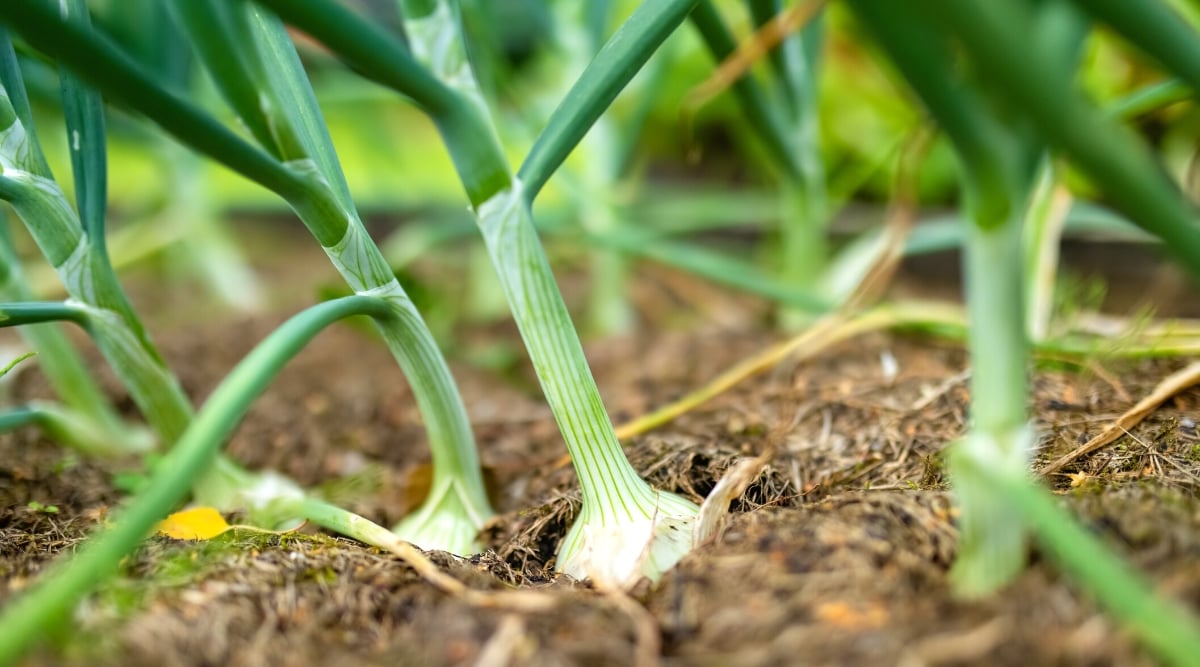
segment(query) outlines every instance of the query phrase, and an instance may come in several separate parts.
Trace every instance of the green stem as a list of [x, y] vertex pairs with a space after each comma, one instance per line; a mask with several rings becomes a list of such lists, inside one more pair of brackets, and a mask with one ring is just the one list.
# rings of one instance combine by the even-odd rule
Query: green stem
[[60, 302], [18, 302], [16, 303], [0, 303], [0, 327], [16, 326], [61, 321], [69, 321], [79, 325], [85, 329], [89, 327], [90, 319], [87, 310], [72, 304]]
[[[602, 243], [590, 252], [590, 264], [591, 284], [588, 297], [587, 312], [588, 323], [593, 335], [604, 336], [627, 334], [634, 328], [635, 316], [629, 300], [631, 267], [626, 256], [615, 248]], [[585, 224], [601, 233], [620, 225], [617, 212], [612, 204], [602, 201], [594, 201], [587, 205]]]
[[536, 233], [525, 197], [518, 183], [515, 188], [480, 207], [478, 223], [545, 395], [561, 431], [582, 483], [584, 514], [614, 511], [624, 513], [624, 517], [602, 517], [601, 521], [635, 518], [636, 505], [627, 499], [636, 499], [651, 491], [623, 455], [552, 272]]
[[[732, 90], [749, 122], [751, 130], [757, 134], [768, 153], [788, 179], [799, 180], [804, 172], [794, 151], [796, 142], [789, 134], [784, 120], [770, 103], [765, 93], [755, 80], [748, 76], [743, 76], [733, 84]], [[721, 62], [735, 52], [736, 44], [733, 34], [710, 0], [701, 0], [689, 17], [715, 60]]]
[[[794, 111], [799, 100], [798, 94], [799, 90], [792, 86], [792, 82], [797, 80], [794, 76], [785, 49], [781, 46], [777, 46], [768, 52], [773, 77], [779, 97], [788, 108]], [[746, 0], [747, 7], [757, 29], [761, 29], [785, 9], [781, 0]], [[785, 39], [785, 43], [790, 40], [790, 36]]]
[[604, 45], [553, 113], [519, 169], [518, 178], [523, 184], [523, 193], [532, 201], [551, 176], [583, 138], [600, 116], [671, 33], [679, 26], [696, 4], [696, 0], [664, 0], [659, 2], [641, 2], [631, 15]]
[[491, 514], [470, 423], [455, 381], [428, 328], [409, 298], [405, 296], [393, 278], [389, 287], [370, 291], [387, 301], [393, 316], [387, 320], [376, 320], [380, 332], [398, 360], [411, 387], [428, 432], [433, 460], [434, 485], [454, 483], [465, 496], [464, 500], [470, 507], [470, 512], [484, 519]]
[[[782, 221], [782, 266], [781, 277], [785, 283], [812, 290], [827, 270], [830, 250], [827, 236], [830, 208], [819, 128], [818, 86], [820, 45], [825, 22], [821, 13], [799, 32], [786, 38], [780, 50], [786, 59], [787, 83], [793, 111], [790, 117], [789, 135], [792, 139], [792, 152], [800, 169], [798, 177], [785, 185], [783, 199], [786, 208]], [[780, 315], [785, 328], [798, 328], [811, 321], [811, 313], [785, 309]]]
[[243, 3], [226, 0], [169, 0], [167, 4], [177, 23], [191, 40], [193, 46], [211, 71], [221, 73], [212, 80], [237, 112], [252, 136], [277, 159], [283, 159], [275, 135], [265, 114], [263, 91], [257, 86], [245, 56], [254, 50], [253, 36], [236, 33], [232, 24], [238, 24], [236, 13], [241, 13], [245, 19]]
[[[230, 9], [228, 32], [247, 33], [248, 52], [237, 59], [246, 77], [269, 103], [242, 111], [242, 115], [259, 114], [271, 130], [280, 155], [289, 161], [291, 169], [304, 175], [310, 186], [304, 201], [291, 201], [298, 214], [319, 241], [345, 281], [357, 293], [383, 298], [393, 307], [394, 317], [375, 322], [408, 380], [425, 423], [433, 456], [435, 496], [404, 527], [404, 536], [428, 548], [444, 549], [464, 554], [479, 551], [475, 535], [492, 512], [486, 496], [474, 440], [466, 410], [447, 365], [427, 327], [358, 217], [327, 129], [298, 55], [279, 18], [256, 7], [239, 3]], [[460, 528], [445, 534], [464, 538], [439, 542], [440, 533], [425, 535], [419, 518], [447, 509], [445, 502], [456, 506], [444, 514]], [[197, 36], [197, 42], [211, 42], [211, 36]], [[223, 72], [214, 67], [214, 75], [221, 79]]]
[[176, 445], [155, 469], [149, 483], [114, 519], [112, 524], [71, 558], [61, 561], [40, 577], [38, 585], [12, 602], [0, 616], [0, 664], [12, 664], [54, 625], [66, 621], [67, 614], [81, 598], [114, 574], [122, 560], [152, 530], [153, 526], [185, 498], [190, 487], [217, 458], [220, 447], [280, 369], [320, 331], [340, 319], [355, 315], [369, 315], [380, 319], [394, 316], [392, 310], [384, 300], [359, 295], [319, 304], [291, 318], [260, 343], [221, 383]]
[[1194, 272], [1200, 271], [1200, 237], [1193, 222], [1194, 212], [1142, 140], [1086, 101], [1057, 68], [1041, 68], [1039, 53], [1031, 53], [1023, 33], [1031, 22], [1026, 3], [989, 2], [969, 3], [946, 0], [917, 0], [912, 4], [959, 36], [962, 46], [985, 81], [1034, 124], [1045, 142], [1066, 152], [1080, 171], [1093, 181], [1129, 218], [1164, 241], [1166, 247]]
[[42, 424], [44, 413], [39, 409], [27, 407], [10, 409], [0, 413], [0, 434], [7, 433], [25, 426]]
[[754, 265], [696, 245], [659, 238], [648, 239], [639, 234], [619, 232], [602, 236], [589, 234], [588, 241], [601, 245], [613, 247], [660, 263], [687, 271], [724, 285], [772, 299], [782, 304], [810, 314], [828, 312], [834, 305], [828, 298], [805, 290], [792, 284], [782, 282], [774, 276], [764, 275]]
[[[1021, 217], [1015, 216], [1000, 226], [986, 227], [977, 219], [968, 227], [963, 259], [968, 320], [970, 324], [967, 340], [971, 363], [971, 427], [967, 436], [953, 447], [1007, 474], [1023, 474], [1035, 441], [1026, 412], [1029, 357], [1023, 306], [1023, 254]], [[1025, 566], [1027, 547], [1023, 522], [1012, 515], [1002, 498], [982, 491], [952, 463], [959, 459], [951, 459], [950, 471], [955, 495], [961, 510], [959, 548], [951, 574], [957, 594], [967, 597], [985, 596], [1013, 579]]]
[[128, 389], [145, 417], [165, 445], [170, 446], [186, 427], [193, 413], [189, 401], [142, 328], [111, 268], [102, 254], [91, 252], [78, 220], [56, 183], [19, 170], [7, 169], [0, 179], [14, 185], [10, 202], [56, 270], [73, 302], [71, 307], [87, 314], [89, 329], [102, 353]]
[[154, 78], [103, 35], [63, 21], [57, 12], [40, 0], [13, 0], [0, 5], [0, 22], [16, 29], [28, 43], [100, 90], [111, 100], [141, 112], [186, 144], [230, 166], [243, 175], [290, 199], [301, 199], [308, 185], [305, 180], [262, 151], [251, 146], [197, 107], [165, 90]]
[[0, 415], [0, 433], [27, 425], [36, 425], [58, 441], [68, 445], [87, 456], [112, 457], [144, 452], [153, 442], [146, 438], [129, 437], [125, 433], [110, 431], [98, 427], [97, 422], [85, 415], [54, 404], [38, 401]]
[[1029, 338], [1034, 341], [1044, 340], [1048, 335], [1054, 308], [1054, 298], [1060, 247], [1067, 211], [1057, 209], [1058, 183], [1052, 163], [1047, 156], [1040, 168], [1029, 204], [1026, 209], [1025, 256], [1024, 260], [1026, 297], [1026, 320]]
[[999, 225], [1009, 218], [1012, 203], [1008, 196], [1010, 187], [1009, 170], [1002, 157], [1004, 151], [998, 147], [1007, 140], [1006, 132], [993, 121], [992, 116], [976, 96], [950, 73], [952, 54], [943, 37], [927, 22], [913, 16], [906, 6], [897, 3], [868, 0], [847, 0], [859, 18], [880, 44], [954, 144], [964, 176], [964, 194], [979, 223], [989, 227]]
[[981, 493], [999, 496], [1010, 512], [1014, 510], [1031, 526], [1040, 545], [1083, 588], [1166, 663], [1180, 667], [1194, 666], [1200, 653], [1200, 622], [1192, 611], [1183, 606], [1155, 595], [1153, 585], [1109, 549], [1093, 534], [1084, 528], [1045, 491], [1033, 485], [1024, 475], [994, 469], [968, 458], [953, 465], [972, 483], [981, 487]]
[[[67, 133], [78, 213], [89, 242], [90, 252], [95, 253], [99, 262], [108, 263], [105, 233], [105, 223], [107, 212], [107, 173], [106, 140], [103, 103], [99, 94], [84, 84], [68, 71], [61, 71], [59, 75], [62, 91], [61, 98]], [[65, 0], [59, 5], [64, 19], [86, 31], [91, 31], [91, 22], [85, 0]]]
[[1176, 103], [1190, 99], [1194, 95], [1189, 87], [1178, 80], [1170, 79], [1140, 88], [1112, 101], [1105, 109], [1106, 113], [1117, 118], [1132, 118], [1161, 108]]
[[[112, 447], [119, 448], [122, 444], [142, 439], [142, 434], [136, 433], [119, 418], [108, 400], [85, 367], [75, 349], [57, 325], [21, 327], [20, 332], [31, 348], [37, 352], [39, 365], [60, 400], [79, 417], [90, 423], [96, 438], [111, 443]], [[0, 214], [0, 291], [0, 300], [31, 301], [34, 297], [24, 278], [7, 234], [7, 220]]]
[[[10, 35], [6, 29], [0, 26], [0, 84], [4, 89], [3, 93], [8, 103], [8, 109], [0, 108], [0, 124], [7, 128], [13, 120], [6, 116], [10, 112], [20, 122], [29, 136], [36, 136], [31, 108], [26, 91], [22, 83], [22, 75]], [[51, 172], [39, 145], [35, 142], [29, 143], [24, 168], [37, 176], [51, 178]]]
[[[1026, 416], [1028, 353], [1023, 309], [1021, 219], [1013, 214], [1015, 202], [1023, 200], [1034, 157], [1041, 153], [1013, 127], [1004, 125], [951, 73], [948, 45], [929, 19], [932, 7], [913, 13], [894, 3], [848, 0], [950, 137], [958, 157], [967, 207], [972, 219], [968, 227], [963, 259], [969, 327], [968, 344], [971, 361], [971, 429], [963, 441], [953, 446], [963, 458], [972, 457], [1010, 475], [1024, 472], [1034, 437]], [[1027, 556], [1023, 522], [1011, 515], [1003, 500], [972, 485], [968, 476], [952, 464], [950, 471], [961, 512], [959, 549], [951, 575], [957, 594], [971, 597], [987, 594], [1011, 580], [1023, 567]], [[1073, 49], [1065, 49], [1060, 58], [1045, 58], [1046, 68], [1067, 71], [1060, 63], [1073, 57]], [[1054, 28], [1074, 29], [1069, 20]]]
[[53, 388], [56, 395], [69, 409], [93, 425], [91, 430], [117, 447], [145, 440], [147, 435], [126, 424], [118, 417], [111, 404], [86, 369], [74, 348], [60, 329], [51, 325], [22, 327], [20, 334], [38, 354], [37, 363]]
[[384, 527], [349, 511], [319, 500], [306, 497], [287, 509], [287, 514], [301, 517], [331, 531], [356, 539], [368, 545], [387, 550], [396, 543], [398, 536]]
[[970, 225], [963, 257], [968, 320], [971, 324], [969, 350], [972, 363], [971, 389], [972, 395], [972, 421], [975, 428], [985, 432], [1006, 432], [1023, 427], [1026, 421], [1026, 412], [1028, 353], [1024, 325], [1021, 226], [1019, 216], [996, 229], [985, 229], [977, 225]]
[[[618, 176], [615, 149], [616, 135], [612, 120], [603, 115], [584, 138], [582, 145], [587, 158], [581, 168], [582, 188], [577, 192], [576, 201], [583, 228], [592, 236], [604, 236], [619, 232], [623, 225], [624, 208], [619, 207], [615, 201]], [[590, 252], [590, 271], [592, 276], [587, 308], [589, 326], [596, 335], [614, 335], [627, 333], [633, 328], [635, 321], [628, 297], [630, 272], [626, 258], [618, 250], [601, 245]]]
[[[780, 197], [783, 210], [781, 222], [780, 281], [801, 291], [815, 292], [818, 281], [824, 274], [829, 259], [830, 245], [826, 235], [827, 207], [823, 176], [818, 172], [800, 180], [786, 183]], [[811, 311], [787, 309], [782, 314], [784, 327], [793, 329], [811, 321]]]
[[1099, 18], [1137, 47], [1158, 61], [1167, 69], [1188, 83], [1194, 93], [1200, 93], [1200, 34], [1181, 16], [1161, 0], [1073, 0], [1076, 4], [1093, 16]]
[[482, 109], [476, 101], [440, 81], [417, 61], [405, 46], [374, 24], [330, 0], [310, 0], [306, 3], [287, 0], [259, 0], [260, 4], [270, 8], [285, 21], [307, 32], [365, 76], [410, 97], [432, 118], [445, 142], [472, 205], [477, 206], [507, 186], [509, 178], [507, 162]]

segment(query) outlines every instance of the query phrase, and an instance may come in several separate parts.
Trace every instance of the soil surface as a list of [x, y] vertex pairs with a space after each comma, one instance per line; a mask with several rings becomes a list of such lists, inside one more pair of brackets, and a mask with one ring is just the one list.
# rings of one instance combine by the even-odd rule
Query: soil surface
[[[524, 612], [474, 605], [438, 590], [391, 554], [313, 531], [276, 536], [237, 530], [204, 544], [152, 537], [112, 581], [76, 611], [77, 633], [48, 638], [28, 665], [238, 666], [443, 665], [1150, 665], [1155, 663], [1034, 549], [1030, 567], [1015, 583], [987, 601], [960, 601], [951, 596], [946, 573], [956, 550], [956, 528], [939, 455], [965, 428], [968, 401], [965, 351], [958, 342], [872, 333], [840, 345], [814, 361], [783, 363], [656, 430], [627, 442], [631, 461], [654, 485], [700, 501], [735, 460], [773, 449], [771, 464], [738, 502], [724, 529], [657, 582], [622, 597], [553, 575], [552, 555], [578, 507], [578, 489], [555, 426], [524, 361], [502, 372], [456, 362], [454, 371], [471, 412], [498, 516], [483, 535], [490, 551], [471, 560], [431, 553], [443, 570], [475, 589], [522, 588], [548, 598], [549, 610]], [[403, 377], [382, 345], [358, 327], [338, 326], [321, 334], [256, 404], [227, 450], [250, 468], [273, 468], [388, 526], [422, 498], [428, 458], [422, 427]], [[1150, 577], [1161, 591], [1200, 609], [1200, 391], [1192, 389], [1170, 401], [1122, 438], [1046, 481], [1084, 522]], [[586, 348], [614, 421], [625, 421], [694, 390], [733, 364], [781, 339], [764, 321], [764, 305], [646, 266], [634, 300], [653, 334], [590, 342]], [[85, 461], [28, 429], [0, 438], [0, 603], [31, 584], [50, 560], [67, 555], [123, 500], [115, 481], [132, 463]], [[198, 404], [254, 343], [313, 296], [328, 274], [319, 256], [302, 250], [262, 268], [275, 294], [268, 315], [216, 315], [192, 285], [134, 291], [161, 350]], [[1040, 363], [1030, 404], [1040, 432], [1039, 461], [1062, 455], [1097, 432], [1186, 360], [1100, 361], [1082, 366]], [[474, 341], [520, 345], [510, 324], [462, 326], [457, 340]], [[48, 391], [33, 366], [17, 376], [16, 396], [29, 398]], [[117, 403], [131, 411], [128, 399], [93, 357]]]

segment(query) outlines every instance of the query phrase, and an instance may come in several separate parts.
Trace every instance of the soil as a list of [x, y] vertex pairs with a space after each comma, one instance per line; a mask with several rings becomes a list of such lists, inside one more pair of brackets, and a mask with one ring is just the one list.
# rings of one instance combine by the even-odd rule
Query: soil
[[[481, 607], [441, 592], [392, 555], [312, 530], [278, 536], [237, 530], [204, 544], [153, 537], [123, 565], [122, 574], [76, 610], [74, 633], [48, 638], [29, 665], [322, 665], [1012, 665], [1152, 665], [1154, 661], [1035, 550], [1028, 570], [1007, 589], [981, 602], [953, 598], [946, 575], [956, 549], [955, 515], [941, 467], [941, 451], [964, 431], [968, 402], [965, 352], [957, 342], [874, 333], [842, 344], [814, 361], [782, 364], [627, 445], [633, 464], [655, 485], [700, 501], [734, 460], [774, 448], [771, 464], [738, 502], [726, 527], [657, 582], [622, 597], [553, 575], [553, 552], [578, 507], [578, 489], [551, 416], [540, 400], [527, 363], [499, 372], [456, 362], [453, 368], [470, 410], [499, 515], [484, 533], [488, 553], [469, 559], [430, 554], [444, 571], [475, 589], [528, 589], [552, 600], [550, 610], [525, 612]], [[321, 334], [258, 401], [227, 450], [252, 468], [272, 468], [387, 526], [403, 515], [423, 493], [428, 461], [422, 428], [407, 387], [385, 349], [360, 328], [339, 325]], [[1123, 438], [1047, 480], [1065, 505], [1155, 582], [1159, 590], [1200, 609], [1200, 389], [1171, 400]], [[652, 333], [590, 342], [586, 348], [612, 416], [621, 422], [681, 396], [781, 337], [766, 324], [764, 305], [653, 267], [643, 267], [635, 300]], [[133, 464], [82, 460], [30, 429], [0, 437], [0, 601], [27, 587], [50, 561], [71, 552], [123, 499], [113, 477]], [[192, 285], [178, 284], [165, 291], [151, 279], [134, 295], [162, 351], [198, 403], [258, 340], [315, 293], [306, 287], [330, 280], [321, 257], [299, 248], [261, 266], [276, 293], [266, 314], [217, 316]], [[1188, 359], [1094, 362], [1082, 368], [1045, 363], [1037, 369], [1030, 405], [1041, 434], [1039, 460], [1050, 460], [1090, 437]], [[460, 328], [457, 339], [520, 345], [510, 324]], [[17, 396], [39, 396], [47, 390], [34, 368], [18, 376]], [[132, 413], [128, 399], [93, 357], [116, 401]]]

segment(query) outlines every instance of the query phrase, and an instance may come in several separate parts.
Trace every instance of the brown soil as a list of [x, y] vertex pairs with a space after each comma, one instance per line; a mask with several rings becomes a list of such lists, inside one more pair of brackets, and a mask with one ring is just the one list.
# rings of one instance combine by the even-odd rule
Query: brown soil
[[[985, 602], [958, 601], [950, 594], [946, 574], [957, 544], [939, 453], [964, 429], [967, 401], [965, 354], [957, 344], [877, 333], [842, 345], [815, 361], [780, 366], [628, 445], [633, 462], [653, 484], [699, 501], [735, 459], [774, 447], [777, 454], [715, 540], [691, 554], [656, 585], [635, 590], [633, 602], [552, 575], [553, 552], [579, 504], [571, 468], [555, 466], [564, 449], [524, 365], [504, 376], [456, 364], [455, 372], [472, 414], [500, 516], [486, 533], [489, 553], [467, 560], [432, 554], [445, 571], [474, 588], [502, 590], [517, 585], [553, 599], [551, 611], [521, 612], [472, 606], [433, 587], [395, 557], [344, 539], [312, 534], [273, 536], [238, 531], [201, 545], [154, 537], [123, 566], [123, 574], [77, 610], [77, 633], [50, 638], [29, 665], [633, 665], [954, 665], [1148, 665], [1154, 662], [1040, 555], [1014, 584]], [[422, 429], [403, 378], [383, 348], [358, 329], [340, 326], [323, 333], [259, 400], [228, 449], [249, 467], [272, 467], [309, 486], [324, 485], [341, 504], [387, 525], [420, 498], [427, 457]], [[1065, 504], [1168, 593], [1200, 609], [1199, 390], [1175, 398], [1123, 438], [1051, 479]], [[646, 313], [662, 313], [661, 304], [707, 304], [685, 329], [591, 344], [587, 349], [610, 410], [618, 422], [678, 397], [779, 338], [761, 325], [762, 307], [649, 268], [636, 300]], [[28, 430], [0, 438], [0, 602], [28, 585], [51, 559], [68, 553], [121, 500], [109, 473], [129, 466], [82, 461]], [[1037, 373], [1031, 405], [1043, 437], [1040, 456], [1044, 461], [1074, 448], [1187, 360], [1110, 362], [1084, 369], [1044, 366]], [[231, 318], [220, 325], [174, 311], [150, 327], [191, 396], [203, 397], [283, 315]], [[512, 328], [503, 326], [459, 331], [466, 339], [516, 341]], [[17, 395], [34, 396], [46, 391], [35, 370], [20, 375]], [[304, 291], [277, 305], [284, 313], [313, 295]], [[896, 360], [897, 375], [885, 376], [881, 356]]]

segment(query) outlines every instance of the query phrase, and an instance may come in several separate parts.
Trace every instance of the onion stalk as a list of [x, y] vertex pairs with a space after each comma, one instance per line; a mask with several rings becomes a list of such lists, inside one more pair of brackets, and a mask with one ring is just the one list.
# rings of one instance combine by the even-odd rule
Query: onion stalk
[[264, 0], [283, 19], [308, 33], [368, 77], [409, 97], [433, 119], [447, 145], [538, 378], [579, 476], [583, 500], [581, 515], [560, 547], [557, 567], [578, 576], [597, 577], [622, 586], [644, 575], [654, 579], [692, 547], [691, 527], [700, 508], [681, 497], [649, 488], [627, 460], [613, 431], [574, 328], [533, 225], [531, 203], [538, 190], [657, 47], [685, 17], [694, 1], [643, 4], [604, 46], [552, 116], [517, 177], [510, 171], [464, 50], [458, 18], [450, 2], [406, 4], [407, 43], [400, 42], [352, 12], [326, 0], [304, 3]]
[[[502, 161], [488, 165], [484, 172], [501, 171], [507, 175], [509, 185], [475, 207], [477, 223], [548, 402], [561, 430], [579, 478], [582, 497], [581, 512], [560, 545], [555, 568], [570, 575], [622, 587], [631, 585], [644, 576], [654, 581], [691, 549], [698, 506], [679, 496], [652, 488], [638, 476], [621, 449], [534, 226], [531, 204], [533, 197]], [[434, 60], [422, 62], [451, 90], [481, 107], [481, 118], [497, 149], [484, 155], [499, 155], [499, 143], [466, 59], [459, 22], [450, 2], [439, 2], [426, 15], [405, 17], [411, 45], [418, 61], [437, 44], [445, 61], [459, 63], [453, 70]], [[637, 12], [605, 46], [566, 97], [570, 101], [580, 88], [611, 72], [613, 45], [648, 25], [639, 25], [643, 19]], [[590, 108], [588, 126], [597, 120], [604, 107]], [[621, 88], [615, 86], [602, 105], [606, 107]], [[470, 191], [469, 173], [459, 171], [465, 187]], [[658, 44], [633, 39], [644, 48]], [[551, 126], [562, 111], [561, 106], [550, 119]], [[653, 49], [649, 50], [636, 66], [641, 67]], [[629, 82], [635, 66], [621, 85]]]
[[[321, 303], [291, 318], [262, 341], [220, 384], [171, 450], [151, 474], [148, 484], [112, 517], [111, 524], [70, 558], [55, 563], [30, 590], [20, 595], [0, 613], [0, 664], [9, 665], [39, 639], [46, 637], [48, 628], [61, 621], [81, 598], [116, 572], [121, 562], [187, 494], [189, 487], [221, 460], [218, 450], [280, 369], [325, 327], [348, 316], [365, 315], [386, 320], [394, 316], [392, 308], [385, 300], [361, 295]], [[260, 511], [278, 516], [304, 516], [370, 543], [378, 542], [379, 530], [374, 524], [306, 497], [287, 482], [273, 475], [260, 478], [258, 489], [241, 487], [246, 499]]]
[[959, 547], [951, 574], [957, 594], [974, 598], [991, 592], [1012, 580], [1027, 562], [1027, 530], [1021, 517], [1009, 511], [1004, 498], [970, 482], [956, 463], [964, 457], [1000, 474], [1018, 477], [1025, 475], [1034, 439], [1025, 408], [1029, 354], [1024, 323], [1022, 223], [1019, 204], [1036, 162], [1036, 152], [998, 123], [979, 98], [952, 75], [948, 46], [928, 25], [906, 14], [901, 7], [869, 0], [852, 0], [853, 7], [947, 134], [956, 150], [969, 218], [964, 246], [963, 265], [969, 324], [968, 341], [971, 363], [971, 424], [969, 434], [953, 446], [961, 455], [949, 461], [954, 493], [961, 511]]
[[[401, 537], [421, 547], [468, 555], [482, 551], [476, 535], [493, 512], [487, 499], [471, 427], [458, 389], [429, 329], [360, 221], [315, 98], [294, 47], [277, 17], [246, 2], [202, 2], [183, 0], [172, 4], [197, 51], [227, 99], [264, 148], [307, 184], [303, 195], [287, 199], [317, 239], [340, 274], [355, 293], [384, 299], [394, 309], [395, 317], [374, 322], [408, 379], [426, 424], [433, 457], [433, 488], [424, 504], [394, 528]], [[229, 49], [230, 43], [241, 37], [242, 49]]]
[[[209, 9], [227, 32], [252, 37], [251, 43], [238, 43], [236, 65], [220, 70], [219, 78], [262, 85], [264, 106], [250, 114], [248, 107], [234, 108], [255, 128], [257, 116], [270, 131], [259, 136], [268, 151], [254, 148], [188, 102], [165, 90], [147, 73], [101, 35], [64, 21], [53, 11], [37, 2], [20, 2], [6, 7], [0, 18], [16, 26], [28, 42], [103, 91], [109, 97], [143, 113], [186, 144], [279, 194], [296, 210], [355, 292], [385, 299], [396, 315], [379, 327], [410, 382], [428, 428], [434, 455], [435, 488], [442, 477], [458, 478], [455, 496], [463, 503], [441, 502], [436, 506], [450, 512], [469, 502], [470, 509], [451, 519], [468, 523], [474, 529], [450, 531], [455, 535], [471, 534], [470, 542], [439, 543], [426, 540], [425, 524], [435, 536], [445, 534], [439, 520], [408, 526], [408, 537], [426, 548], [441, 548], [457, 553], [473, 553], [479, 549], [474, 534], [491, 513], [483, 487], [469, 422], [450, 373], [427, 328], [358, 219], [307, 80], [287, 34], [275, 18], [244, 3], [181, 3], [192, 19]], [[197, 37], [212, 53], [235, 43], [207, 32]], [[213, 491], [227, 494], [250, 483], [244, 472]], [[218, 468], [232, 474], [233, 464], [220, 458]]]

